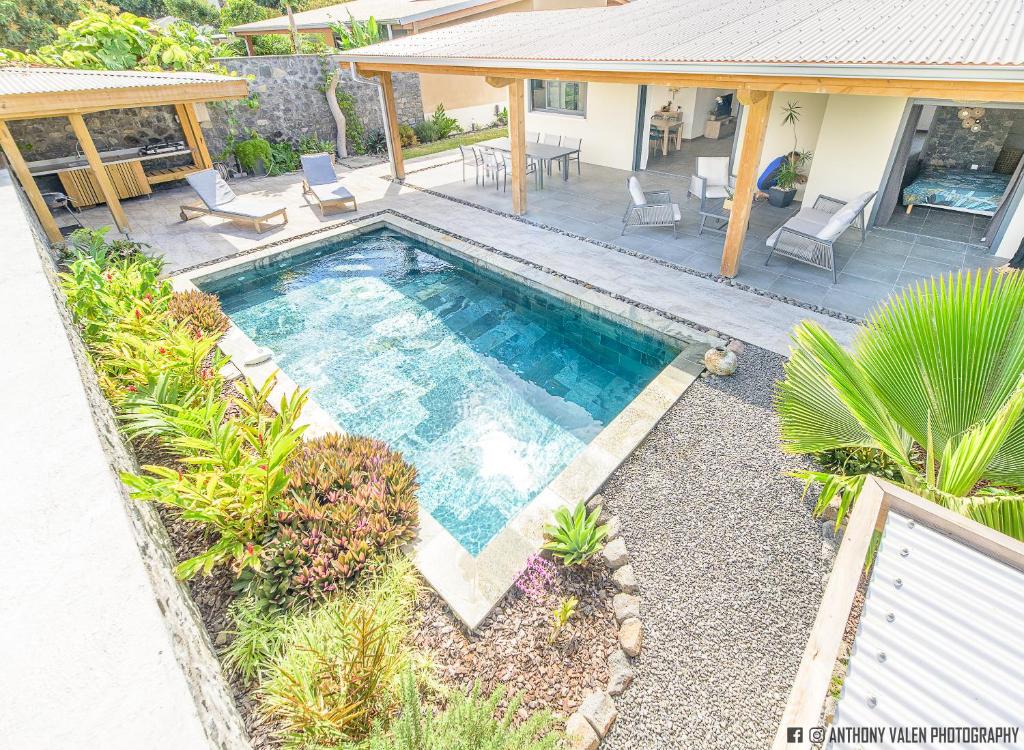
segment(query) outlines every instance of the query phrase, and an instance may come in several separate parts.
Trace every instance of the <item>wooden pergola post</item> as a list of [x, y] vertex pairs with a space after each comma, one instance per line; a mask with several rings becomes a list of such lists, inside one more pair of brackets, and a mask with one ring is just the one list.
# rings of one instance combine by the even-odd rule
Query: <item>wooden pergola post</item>
[[394, 178], [400, 180], [405, 178], [404, 160], [394, 95], [392, 76], [390, 72], [382, 72], [377, 74], [379, 79], [383, 101], [385, 131], [390, 147], [392, 174]]
[[760, 163], [773, 94], [768, 91], [741, 89], [737, 91], [740, 102], [748, 108], [746, 118], [731, 212], [724, 245], [720, 274], [727, 277], [734, 277], [738, 271], [742, 248], [748, 226], [756, 186], [757, 170]]
[[175, 109], [188, 147], [192, 153], [194, 165], [202, 169], [208, 169], [212, 167], [212, 160], [195, 111], [195, 105], [191, 103], [175, 104]]
[[10, 165], [27, 196], [38, 218], [47, 237], [51, 243], [61, 242], [63, 238], [54, 218], [39, 189], [5, 121], [0, 120], [0, 143]]
[[68, 117], [75, 135], [89, 164], [93, 176], [100, 188], [101, 192], [119, 230], [123, 233], [127, 233], [131, 227], [121, 205], [115, 188], [101, 159], [81, 114], [71, 113]]
[[525, 215], [527, 208], [526, 152], [525, 129], [525, 93], [524, 80], [491, 76], [485, 76], [485, 80], [488, 85], [498, 88], [507, 88], [509, 137], [511, 148], [511, 173], [513, 213], [517, 215]]
[[251, 57], [255, 55], [254, 42], [252, 36], [248, 35], [244, 35], [243, 38], [245, 43], [247, 55]]

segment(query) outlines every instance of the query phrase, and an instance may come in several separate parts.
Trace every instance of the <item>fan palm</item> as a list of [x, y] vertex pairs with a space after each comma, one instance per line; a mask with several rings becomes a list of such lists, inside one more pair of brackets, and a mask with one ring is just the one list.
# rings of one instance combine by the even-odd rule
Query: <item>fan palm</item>
[[[848, 352], [823, 329], [810, 321], [798, 325], [793, 334], [795, 345], [776, 396], [784, 448], [791, 453], [812, 453], [839, 448], [868, 448], [881, 451], [899, 467], [903, 485], [914, 492], [1009, 535], [1024, 540], [1024, 310], [1024, 273], [992, 274], [963, 273], [929, 280], [889, 300], [872, 315]], [[805, 470], [794, 475], [822, 485], [817, 512], [839, 499], [838, 527], [866, 478]]]

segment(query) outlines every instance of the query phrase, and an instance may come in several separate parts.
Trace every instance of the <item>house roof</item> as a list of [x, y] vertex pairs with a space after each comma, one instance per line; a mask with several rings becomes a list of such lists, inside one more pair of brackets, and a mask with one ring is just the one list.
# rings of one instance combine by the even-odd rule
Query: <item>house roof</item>
[[1008, 717], [1006, 695], [1024, 695], [1024, 654], [1020, 647], [1020, 629], [1024, 616], [1024, 573], [958, 540], [892, 512], [887, 517], [880, 546], [877, 551], [833, 727], [1004, 726]]
[[[452, 13], [474, 9], [482, 11], [511, 4], [520, 0], [350, 0], [339, 4], [293, 14], [297, 29], [324, 29], [336, 23], [347, 23], [351, 17], [359, 21], [366, 21], [372, 16], [379, 24], [401, 26]], [[289, 30], [288, 17], [284, 15], [232, 27], [228, 31], [243, 35], [262, 33], [281, 33]]]
[[57, 68], [0, 66], [0, 119], [43, 116], [135, 106], [151, 106], [171, 103], [222, 100], [245, 97], [248, 91], [245, 78], [205, 73], [187, 73], [87, 70]]
[[914, 69], [922, 76], [943, 78], [942, 68], [985, 69], [990, 80], [1011, 76], [1019, 81], [1024, 64], [1024, 4], [1015, 0], [687, 0], [637, 0], [622, 6], [499, 15], [345, 52], [344, 59], [355, 61], [498, 68], [773, 74], [866, 76], [873, 70]]

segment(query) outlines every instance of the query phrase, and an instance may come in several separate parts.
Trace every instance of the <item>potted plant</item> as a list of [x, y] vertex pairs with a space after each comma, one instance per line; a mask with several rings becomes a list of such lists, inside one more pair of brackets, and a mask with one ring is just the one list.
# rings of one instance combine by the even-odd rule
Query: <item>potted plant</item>
[[769, 188], [768, 195], [770, 204], [777, 207], [785, 207], [790, 205], [794, 199], [797, 191], [796, 186], [806, 180], [800, 169], [810, 158], [812, 154], [800, 150], [798, 144], [797, 125], [801, 116], [801, 106], [793, 101], [788, 101], [783, 108], [783, 124], [791, 126], [793, 131], [794, 147], [784, 160], [781, 166], [775, 174], [775, 185]]

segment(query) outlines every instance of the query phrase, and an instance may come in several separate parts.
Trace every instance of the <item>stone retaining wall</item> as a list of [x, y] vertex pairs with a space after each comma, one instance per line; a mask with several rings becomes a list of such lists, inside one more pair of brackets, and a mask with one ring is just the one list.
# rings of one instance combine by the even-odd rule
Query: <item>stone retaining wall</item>
[[[241, 102], [211, 103], [208, 107], [210, 121], [203, 126], [210, 152], [215, 158], [223, 150], [232, 131], [244, 138], [252, 128], [270, 140], [295, 142], [304, 135], [315, 135], [332, 141], [335, 135], [335, 125], [321, 88], [332, 65], [337, 65], [336, 58], [317, 55], [221, 58], [216, 61], [240, 76], [250, 76], [250, 91], [258, 94], [260, 107], [251, 109]], [[84, 118], [99, 150], [110, 150], [184, 139], [173, 106], [112, 110], [88, 114]], [[9, 122], [10, 129], [28, 161], [76, 155], [77, 142], [66, 117]], [[354, 97], [356, 113], [368, 133], [384, 127], [376, 85], [353, 80], [346, 67], [338, 87]], [[400, 73], [393, 76], [397, 112], [400, 122], [412, 124], [423, 119], [419, 77], [411, 73]]]

